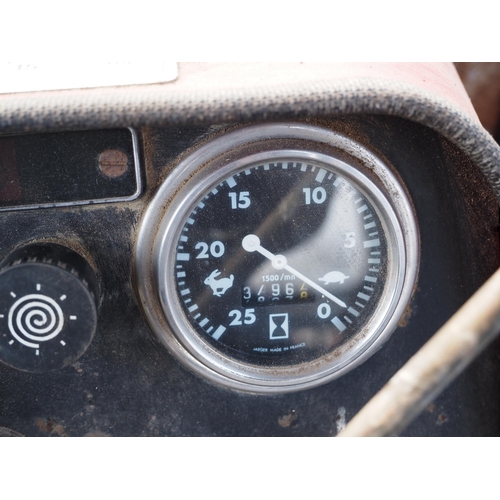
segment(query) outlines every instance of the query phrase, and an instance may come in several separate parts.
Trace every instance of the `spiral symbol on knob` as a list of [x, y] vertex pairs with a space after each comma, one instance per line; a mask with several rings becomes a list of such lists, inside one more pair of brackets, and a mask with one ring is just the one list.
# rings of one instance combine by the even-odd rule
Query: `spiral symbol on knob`
[[21, 343], [29, 347], [38, 348], [39, 344], [31, 342], [29, 340], [40, 342], [47, 341], [57, 336], [61, 331], [64, 325], [64, 316], [61, 307], [51, 298], [47, 296], [39, 294], [31, 294], [20, 298], [10, 307], [8, 318], [8, 326], [11, 334]]

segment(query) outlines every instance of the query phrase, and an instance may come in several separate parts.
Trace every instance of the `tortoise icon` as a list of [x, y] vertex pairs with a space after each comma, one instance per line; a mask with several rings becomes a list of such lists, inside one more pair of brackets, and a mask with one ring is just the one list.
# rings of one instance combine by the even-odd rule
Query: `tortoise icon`
[[333, 271], [328, 273], [323, 277], [318, 279], [319, 281], [323, 281], [326, 285], [330, 283], [338, 283], [343, 284], [345, 280], [349, 278], [349, 276], [344, 275], [342, 272], [338, 271]]

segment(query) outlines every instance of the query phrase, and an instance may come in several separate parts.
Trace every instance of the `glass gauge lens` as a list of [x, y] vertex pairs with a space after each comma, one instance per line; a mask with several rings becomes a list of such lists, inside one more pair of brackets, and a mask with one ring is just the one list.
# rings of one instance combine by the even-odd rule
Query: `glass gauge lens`
[[360, 186], [318, 161], [305, 161], [290, 157], [277, 157], [269, 161], [244, 165], [204, 194], [185, 218], [176, 244], [175, 275], [177, 297], [188, 320], [198, 334], [215, 348], [239, 360], [260, 365], [289, 365], [316, 359], [344, 344], [360, 331], [376, 307], [387, 280], [387, 245], [384, 224], [370, 198]]
[[392, 333], [406, 307], [414, 287], [418, 266], [418, 233], [411, 205], [404, 189], [388, 166], [357, 142], [330, 130], [303, 124], [271, 124], [242, 128], [210, 141], [186, 157], [168, 177], [152, 201], [141, 224], [136, 251], [136, 285], [143, 310], [154, 332], [172, 354], [194, 372], [226, 387], [254, 392], [286, 392], [316, 386], [346, 373], [372, 355]]

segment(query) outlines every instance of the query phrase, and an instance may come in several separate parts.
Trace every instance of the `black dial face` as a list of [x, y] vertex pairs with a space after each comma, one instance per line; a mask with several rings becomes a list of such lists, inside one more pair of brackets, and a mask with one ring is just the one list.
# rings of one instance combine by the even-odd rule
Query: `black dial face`
[[210, 186], [184, 219], [175, 248], [174, 278], [178, 300], [189, 323], [199, 337], [225, 356], [259, 366], [292, 365], [313, 360], [333, 351], [360, 333], [377, 307], [387, 282], [388, 238], [375, 201], [365, 186], [329, 165], [301, 158], [283, 156], [241, 166], [215, 186]]

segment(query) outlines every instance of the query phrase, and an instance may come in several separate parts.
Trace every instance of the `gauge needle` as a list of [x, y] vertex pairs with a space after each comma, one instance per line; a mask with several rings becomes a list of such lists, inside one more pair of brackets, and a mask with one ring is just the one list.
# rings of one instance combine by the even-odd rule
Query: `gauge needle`
[[252, 252], [256, 251], [270, 260], [275, 269], [285, 269], [290, 272], [310, 286], [340, 306], [346, 308], [347, 306], [345, 303], [305, 276], [287, 264], [287, 260], [285, 256], [281, 255], [274, 255], [260, 245], [260, 240], [256, 235], [250, 234], [243, 238], [242, 243], [243, 248], [248, 252]]

